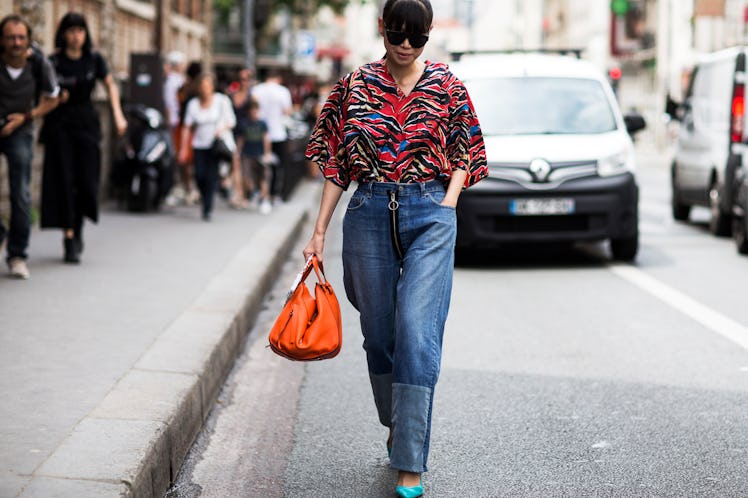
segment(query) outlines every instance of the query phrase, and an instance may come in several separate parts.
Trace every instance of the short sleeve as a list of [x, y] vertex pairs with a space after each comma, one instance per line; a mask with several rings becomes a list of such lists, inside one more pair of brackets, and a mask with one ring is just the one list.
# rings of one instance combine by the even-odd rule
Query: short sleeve
[[197, 110], [197, 105], [199, 105], [196, 97], [192, 97], [187, 103], [184, 118], [184, 124], [186, 127], [190, 127], [194, 125], [196, 121], [196, 117], [195, 114]]
[[447, 138], [447, 157], [452, 169], [459, 169], [466, 170], [468, 174], [464, 185], [466, 189], [488, 175], [488, 170], [483, 136], [476, 113], [467, 91], [462, 82], [450, 75], [451, 81], [449, 87], [451, 87], [450, 116], [449, 134]]
[[101, 54], [95, 52], [94, 55], [95, 75], [96, 79], [103, 80], [109, 73], [109, 71], [106, 62]]
[[36, 84], [41, 84], [40, 91], [41, 93], [55, 97], [59, 94], [59, 88], [56, 73], [50, 60], [41, 54], [39, 54], [41, 70], [41, 81]]
[[346, 92], [351, 75], [349, 74], [338, 82], [333, 88], [319, 115], [311, 134], [305, 155], [307, 159], [317, 164], [322, 172], [324, 177], [342, 188], [347, 189], [351, 181], [350, 174], [347, 167], [344, 144], [343, 127], [345, 116], [345, 106]]

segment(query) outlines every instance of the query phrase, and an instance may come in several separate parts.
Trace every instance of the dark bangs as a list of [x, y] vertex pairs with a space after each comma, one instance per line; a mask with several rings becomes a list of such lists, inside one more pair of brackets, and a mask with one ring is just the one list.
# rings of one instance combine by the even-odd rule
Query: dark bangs
[[411, 33], [428, 33], [432, 24], [433, 12], [430, 2], [427, 0], [388, 0], [384, 6], [382, 18], [386, 29]]
[[81, 14], [74, 12], [69, 12], [60, 20], [55, 37], [55, 47], [64, 50], [66, 45], [64, 35], [65, 31], [73, 27], [80, 27], [85, 31], [86, 37], [83, 48], [83, 52], [90, 52], [92, 48], [92, 44], [89, 31], [85, 17]]

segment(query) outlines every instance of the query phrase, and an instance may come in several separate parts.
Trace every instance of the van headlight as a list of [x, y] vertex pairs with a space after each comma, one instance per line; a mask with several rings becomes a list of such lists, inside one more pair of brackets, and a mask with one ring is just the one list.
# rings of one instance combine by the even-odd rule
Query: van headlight
[[626, 151], [622, 151], [613, 155], [603, 158], [598, 161], [597, 171], [599, 176], [603, 176], [603, 177], [616, 175], [634, 171], [635, 167], [633, 154]]

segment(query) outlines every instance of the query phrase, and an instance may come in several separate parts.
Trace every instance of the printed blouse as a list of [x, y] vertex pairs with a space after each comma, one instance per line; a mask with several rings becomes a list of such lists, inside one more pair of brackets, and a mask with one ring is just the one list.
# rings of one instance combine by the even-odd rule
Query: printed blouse
[[468, 174], [463, 187], [468, 187], [488, 175], [483, 137], [474, 108], [463, 83], [450, 72], [445, 64], [426, 61], [424, 73], [408, 96], [403, 94], [388, 71], [383, 59], [363, 66], [342, 78], [333, 89], [321, 112], [310, 138], [306, 151], [306, 158], [318, 164], [325, 177], [344, 189], [348, 187], [351, 181], [412, 183], [438, 179], [446, 185], [454, 169], [466, 170]]

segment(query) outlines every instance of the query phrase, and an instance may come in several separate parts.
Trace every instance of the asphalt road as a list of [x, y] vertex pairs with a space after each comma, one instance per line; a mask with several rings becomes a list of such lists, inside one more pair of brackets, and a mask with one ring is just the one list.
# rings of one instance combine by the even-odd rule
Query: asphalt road
[[[714, 238], [707, 231], [708, 212], [696, 209], [689, 224], [677, 223], [670, 218], [666, 157], [643, 152], [639, 159], [641, 249], [635, 265], [611, 264], [605, 243], [564, 249], [547, 247], [473, 254], [457, 267], [445, 341], [441, 380], [436, 391], [430, 470], [424, 477], [427, 497], [748, 497], [748, 311], [742, 291], [748, 278], [748, 257], [738, 255], [731, 240]], [[340, 236], [329, 236], [326, 268], [344, 308], [345, 351], [335, 360], [305, 365], [282, 360], [265, 348], [266, 335], [284, 293], [301, 263], [300, 248], [279, 282], [212, 414], [168, 498], [221, 497], [391, 497], [396, 473], [389, 469], [385, 448], [386, 430], [378, 425], [368, 383], [356, 314], [344, 297], [339, 266]], [[338, 210], [330, 234], [338, 234], [343, 210]]]

